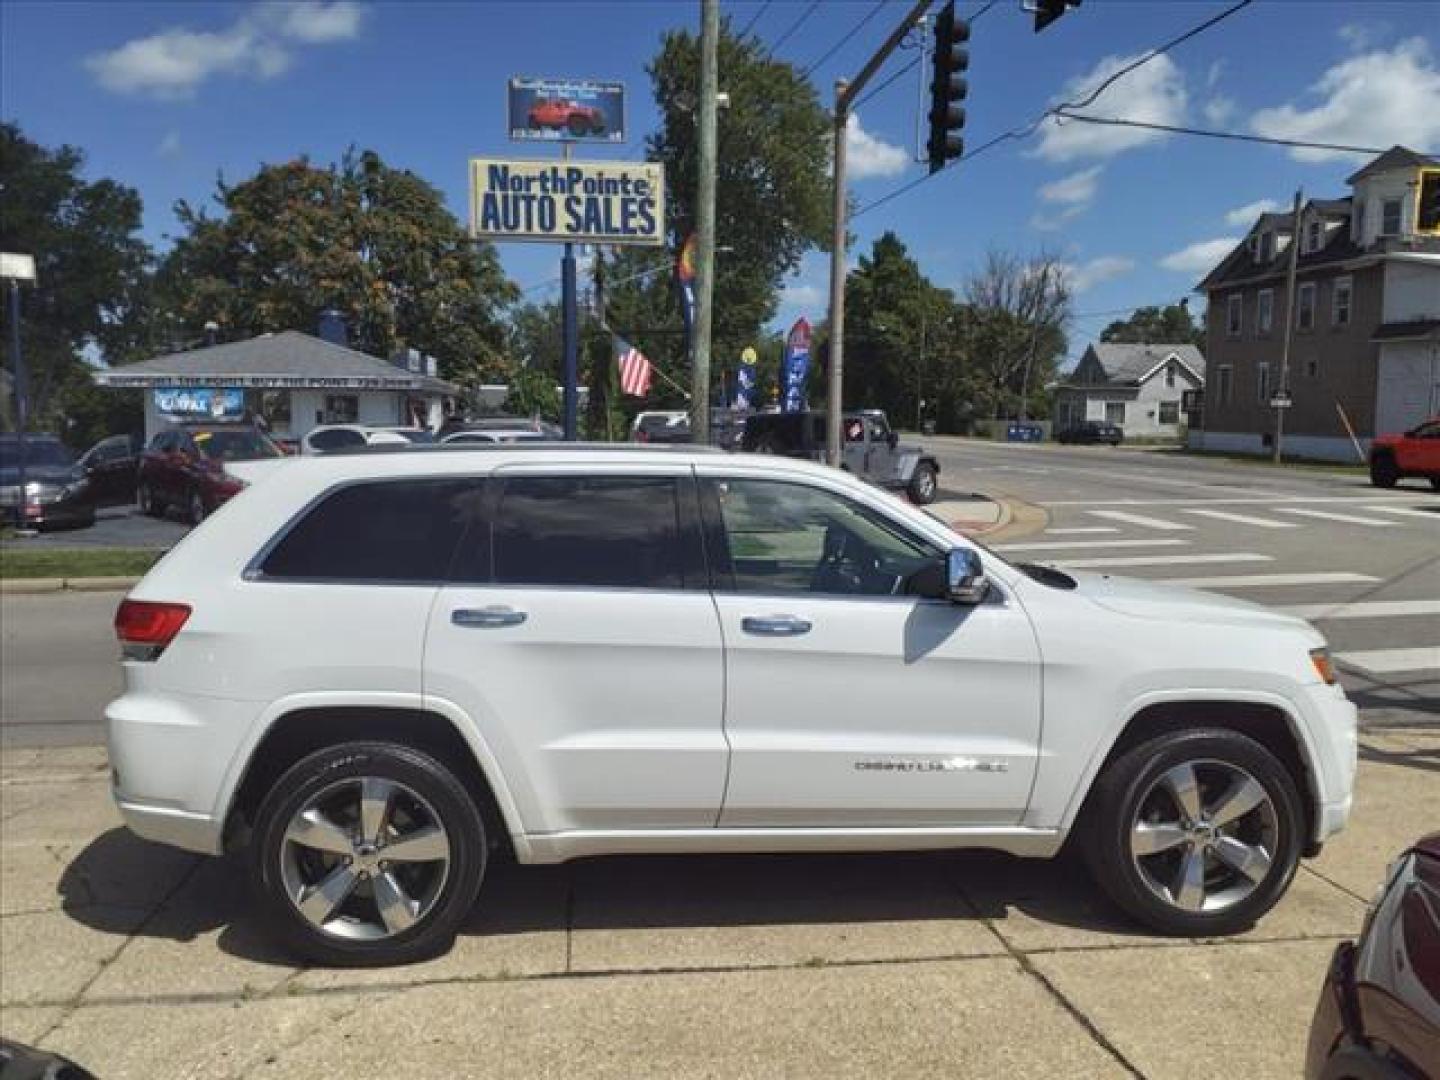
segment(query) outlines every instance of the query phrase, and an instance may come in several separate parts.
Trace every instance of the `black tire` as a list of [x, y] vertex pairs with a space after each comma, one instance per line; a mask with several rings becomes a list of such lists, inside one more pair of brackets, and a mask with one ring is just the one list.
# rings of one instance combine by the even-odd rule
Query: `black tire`
[[202, 495], [198, 489], [193, 489], [190, 494], [186, 504], [186, 512], [187, 518], [192, 526], [199, 526], [209, 514]]
[[[1164, 733], [1133, 748], [1109, 765], [1094, 784], [1081, 825], [1086, 862], [1098, 884], [1120, 908], [1136, 920], [1166, 935], [1191, 937], [1228, 935], [1248, 928], [1278, 902], [1294, 877], [1307, 838], [1304, 834], [1305, 819], [1295, 781], [1285, 767], [1264, 746], [1241, 734], [1220, 727]], [[1213, 763], [1242, 770], [1262, 786], [1274, 811], [1275, 835], [1269, 868], [1245, 898], [1213, 912], [1189, 912], [1153, 892], [1131, 851], [1130, 832], [1147, 795], [1166, 772], [1188, 762], [1208, 767]]]
[[140, 483], [137, 487], [137, 493], [136, 497], [139, 513], [145, 516], [154, 517], [162, 516], [163, 508], [156, 498], [152, 488], [148, 484]]
[[[482, 816], [464, 785], [446, 765], [427, 754], [398, 744], [366, 741], [343, 744], [315, 752], [290, 768], [270, 789], [258, 811], [248, 856], [251, 885], [268, 926], [289, 951], [312, 962], [339, 967], [386, 966], [420, 961], [449, 951], [458, 929], [473, 907], [487, 864], [487, 838]], [[449, 861], [443, 881], [428, 909], [412, 926], [374, 941], [348, 938], [324, 931], [302, 915], [290, 897], [284, 879], [285, 833], [295, 815], [327, 789], [359, 778], [377, 778], [402, 784], [428, 802], [448, 839]]]
[[934, 501], [938, 492], [938, 476], [935, 467], [928, 463], [922, 462], [916, 466], [915, 470], [907, 487], [907, 494], [911, 502], [917, 505], [928, 505]]
[[1381, 453], [1373, 456], [1370, 463], [1370, 477], [1372, 485], [1381, 488], [1394, 488], [1400, 478], [1400, 473], [1396, 462], [1393, 456], [1387, 453]]

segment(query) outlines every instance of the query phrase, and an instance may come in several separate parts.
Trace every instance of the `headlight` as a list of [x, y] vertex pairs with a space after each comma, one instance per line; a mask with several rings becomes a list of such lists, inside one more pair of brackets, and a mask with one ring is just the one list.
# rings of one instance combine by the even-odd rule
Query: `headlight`
[[25, 494], [31, 496], [38, 496], [42, 493], [44, 486], [40, 481], [29, 481], [25, 486]]
[[1323, 682], [1328, 685], [1333, 685], [1338, 681], [1331, 656], [1328, 648], [1322, 647], [1310, 650], [1309, 656], [1314, 667]]

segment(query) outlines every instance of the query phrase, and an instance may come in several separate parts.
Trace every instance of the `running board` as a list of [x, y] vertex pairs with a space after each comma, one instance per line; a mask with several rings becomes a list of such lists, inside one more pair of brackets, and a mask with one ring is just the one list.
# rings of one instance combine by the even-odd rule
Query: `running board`
[[644, 830], [582, 830], [542, 834], [526, 834], [517, 848], [524, 863], [557, 863], [588, 856], [631, 854], [769, 853], [800, 852], [870, 852], [976, 848], [996, 850], [1024, 857], [1048, 858], [1059, 851], [1065, 836], [1058, 829], [970, 827], [872, 828], [732, 828]]

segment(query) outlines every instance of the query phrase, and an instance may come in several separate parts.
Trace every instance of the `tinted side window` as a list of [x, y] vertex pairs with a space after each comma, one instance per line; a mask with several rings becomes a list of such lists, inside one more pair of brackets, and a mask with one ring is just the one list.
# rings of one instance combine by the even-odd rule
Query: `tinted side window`
[[525, 477], [506, 480], [495, 516], [493, 532], [494, 582], [504, 584], [682, 589], [686, 554], [682, 544], [676, 480], [664, 477]]
[[366, 441], [365, 437], [361, 432], [348, 429], [334, 429], [313, 434], [309, 440], [312, 447], [317, 450], [326, 451], [344, 447], [365, 445]]
[[406, 480], [351, 485], [329, 494], [290, 529], [268, 555], [259, 569], [268, 578], [405, 581], [441, 583], [446, 579], [451, 559], [467, 527], [481, 518], [483, 485], [473, 480]]

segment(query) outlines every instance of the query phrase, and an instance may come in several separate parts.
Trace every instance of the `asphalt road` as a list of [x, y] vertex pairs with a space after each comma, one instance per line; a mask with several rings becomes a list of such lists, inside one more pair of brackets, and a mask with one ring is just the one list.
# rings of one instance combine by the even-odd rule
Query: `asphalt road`
[[1376, 490], [1363, 476], [1346, 472], [1264, 466], [1161, 452], [1089, 447], [1009, 444], [942, 438], [925, 441], [939, 459], [944, 489], [1002, 495], [1041, 507], [1049, 518], [1044, 531], [995, 545], [1006, 558], [1184, 584], [1213, 590], [1294, 612], [1314, 622], [1326, 636], [1337, 659], [1346, 690], [1361, 708], [1362, 725], [1440, 726], [1440, 496], [1425, 481], [1407, 481], [1392, 491]]
[[190, 525], [173, 515], [162, 518], [142, 516], [133, 505], [99, 508], [94, 526], [83, 528], [53, 529], [27, 536], [7, 537], [2, 546], [15, 549], [46, 548], [168, 548], [178, 542], [190, 529]]
[[[1003, 444], [943, 438], [926, 441], [940, 458], [944, 488], [1012, 497], [1039, 506], [1050, 518], [1045, 531], [997, 544], [1004, 557], [1191, 584], [1292, 610], [1317, 623], [1337, 656], [1346, 689], [1361, 708], [1364, 726], [1440, 727], [1440, 495], [1413, 481], [1391, 492], [1378, 491], [1353, 474], [1270, 468], [1140, 451]], [[64, 593], [0, 598], [0, 746], [86, 745], [102, 741], [101, 709], [120, 689], [111, 621], [117, 594]]]

